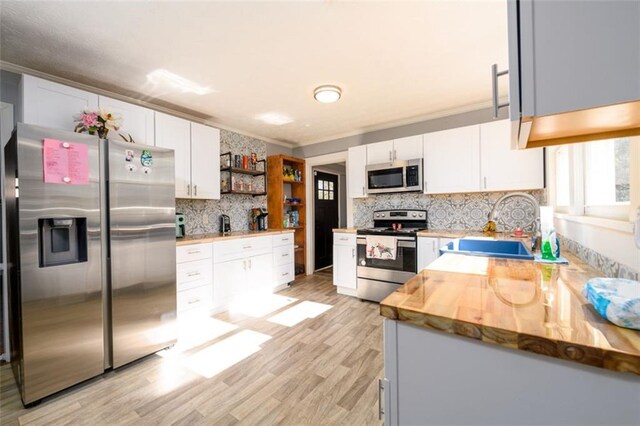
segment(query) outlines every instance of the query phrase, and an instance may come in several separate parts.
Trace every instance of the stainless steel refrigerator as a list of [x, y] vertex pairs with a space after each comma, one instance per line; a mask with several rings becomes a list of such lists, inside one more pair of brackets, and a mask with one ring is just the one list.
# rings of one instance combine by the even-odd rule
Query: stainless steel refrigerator
[[23, 403], [27, 405], [63, 389], [172, 345], [176, 339], [176, 308], [174, 154], [172, 150], [114, 141], [100, 141], [94, 136], [19, 124], [5, 150], [5, 178], [7, 219], [9, 298], [12, 365]]

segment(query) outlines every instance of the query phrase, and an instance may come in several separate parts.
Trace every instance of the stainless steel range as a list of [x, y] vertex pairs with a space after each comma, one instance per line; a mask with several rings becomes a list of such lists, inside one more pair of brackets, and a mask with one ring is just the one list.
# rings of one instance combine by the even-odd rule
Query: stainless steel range
[[[357, 262], [357, 294], [359, 298], [379, 302], [402, 285], [417, 273], [417, 232], [427, 228], [427, 210], [381, 210], [374, 212], [374, 228], [357, 230], [357, 249], [358, 253]], [[396, 238], [395, 258], [375, 258], [367, 256], [367, 236], [391, 236]]]

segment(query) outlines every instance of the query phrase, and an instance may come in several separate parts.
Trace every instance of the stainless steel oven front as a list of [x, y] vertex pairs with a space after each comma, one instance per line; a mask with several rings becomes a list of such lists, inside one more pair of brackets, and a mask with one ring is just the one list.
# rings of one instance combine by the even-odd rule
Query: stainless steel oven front
[[385, 163], [368, 165], [366, 168], [367, 184], [367, 192], [372, 194], [377, 193], [388, 193], [401, 192], [422, 191], [423, 187], [423, 163], [422, 159], [415, 159], [413, 160], [399, 160]]
[[369, 300], [380, 301], [415, 275], [417, 271], [417, 241], [415, 236], [397, 236], [397, 250], [396, 259], [382, 259], [366, 258], [366, 235], [357, 235], [357, 293], [359, 298]]

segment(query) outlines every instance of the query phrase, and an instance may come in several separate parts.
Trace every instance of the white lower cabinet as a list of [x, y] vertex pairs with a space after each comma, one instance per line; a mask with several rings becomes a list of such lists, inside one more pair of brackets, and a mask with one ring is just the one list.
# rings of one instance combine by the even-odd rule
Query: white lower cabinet
[[418, 260], [417, 271], [419, 272], [440, 256], [439, 248], [449, 243], [452, 239], [448, 238], [426, 237], [418, 237]]
[[178, 316], [182, 316], [186, 314], [201, 313], [208, 313], [211, 309], [213, 305], [213, 265], [212, 258], [211, 243], [188, 245], [176, 247], [176, 253], [177, 265], [176, 269], [177, 291], [177, 308]]
[[217, 311], [225, 310], [234, 299], [247, 295], [271, 293], [282, 288], [294, 280], [293, 243], [293, 235], [285, 234], [278, 234], [274, 236], [259, 236], [213, 242], [213, 308]]
[[334, 263], [333, 268], [333, 283], [337, 288], [337, 293], [355, 296], [357, 288], [357, 255], [356, 234], [334, 233], [333, 258]]

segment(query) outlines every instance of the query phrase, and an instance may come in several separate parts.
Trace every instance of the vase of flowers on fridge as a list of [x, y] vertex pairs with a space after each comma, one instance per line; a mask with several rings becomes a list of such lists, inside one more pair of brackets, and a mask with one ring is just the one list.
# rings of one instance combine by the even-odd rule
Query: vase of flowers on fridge
[[93, 110], [83, 110], [81, 113], [74, 117], [76, 124], [74, 131], [78, 133], [88, 132], [91, 136], [97, 134], [100, 139], [106, 139], [110, 130], [118, 131], [120, 127], [122, 119], [120, 115], [101, 109], [97, 111]]

